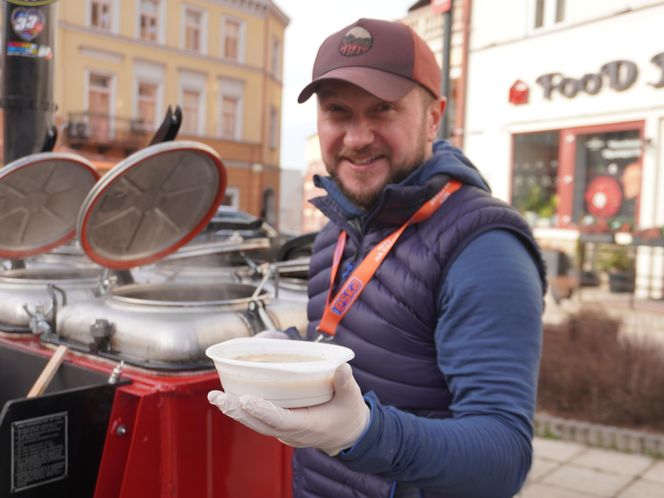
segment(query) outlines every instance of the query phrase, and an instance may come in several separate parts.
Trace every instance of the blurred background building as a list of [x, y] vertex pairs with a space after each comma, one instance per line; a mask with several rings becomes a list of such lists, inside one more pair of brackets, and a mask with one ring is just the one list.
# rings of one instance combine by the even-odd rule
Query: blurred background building
[[[596, 283], [599, 271], [627, 270], [631, 288], [640, 297], [664, 299], [664, 78], [664, 44], [660, 33], [664, 15], [663, 0], [608, 0], [600, 2], [573, 2], [569, 0], [457, 0], [447, 3], [452, 14], [448, 119], [448, 139], [462, 148], [489, 181], [495, 195], [518, 208], [528, 220], [543, 248], [562, 252], [576, 270], [580, 285]], [[413, 27], [429, 44], [439, 59], [445, 51], [442, 15], [433, 10], [430, 0], [421, 0], [412, 4], [402, 21]], [[323, 171], [319, 156], [309, 147], [304, 192], [305, 201], [312, 194], [311, 174]], [[303, 228], [317, 226], [314, 210], [303, 209]]]
[[595, 271], [601, 245], [622, 245], [634, 261], [637, 293], [643, 297], [662, 298], [664, 241], [664, 87], [664, 46], [661, 35], [664, 7], [663, 1], [633, 0], [609, 0], [601, 2], [574, 2], [567, 0], [473, 0], [468, 76], [465, 150], [489, 180], [495, 194], [521, 210], [535, 228], [535, 235], [544, 247], [557, 247], [576, 257], [582, 270]]
[[73, 150], [93, 160], [99, 169], [106, 170], [131, 153], [147, 145], [169, 106], [179, 105], [184, 113], [178, 140], [190, 139], [208, 144], [220, 154], [227, 168], [229, 184], [224, 203], [263, 217], [272, 224], [278, 225], [280, 178], [280, 135], [284, 33], [290, 19], [270, 0], [187, 0], [65, 0], [56, 2], [57, 29], [55, 39], [54, 99], [58, 107], [55, 118], [60, 134], [56, 150]]
[[[664, 46], [660, 32], [664, 16], [664, 0], [608, 0], [587, 3], [568, 0], [414, 0], [401, 19], [427, 40], [440, 62], [449, 53], [447, 138], [462, 148], [489, 181], [495, 195], [518, 208], [532, 225], [543, 247], [564, 252], [581, 278], [611, 265], [630, 269], [638, 296], [664, 299]], [[290, 20], [272, 0], [63, 0], [56, 2], [54, 102], [58, 105], [56, 120], [60, 134], [56, 149], [73, 150], [89, 157], [103, 171], [147, 144], [169, 106], [180, 105], [184, 117], [178, 138], [205, 142], [218, 151], [228, 168], [229, 184], [224, 204], [251, 213], [290, 233], [317, 231], [326, 220], [306, 200], [321, 193], [313, 184], [313, 174], [325, 173], [315, 135], [307, 141], [305, 174], [280, 169], [280, 146], [285, 32]], [[621, 263], [602, 257], [606, 249], [625, 255]], [[444, 18], [451, 15], [448, 47]]]
[[445, 48], [445, 36], [443, 14], [433, 7], [431, 0], [419, 0], [412, 5], [404, 17], [400, 21], [408, 25], [424, 39], [435, 54], [439, 65], [443, 67], [444, 56], [449, 55], [449, 89], [447, 95], [447, 105], [444, 119], [447, 121], [448, 137], [454, 145], [463, 146], [463, 142], [465, 111], [465, 94], [467, 73], [468, 37], [470, 30], [470, 8], [473, 2], [466, 0], [456, 0], [448, 3], [447, 8], [451, 15], [450, 48]]

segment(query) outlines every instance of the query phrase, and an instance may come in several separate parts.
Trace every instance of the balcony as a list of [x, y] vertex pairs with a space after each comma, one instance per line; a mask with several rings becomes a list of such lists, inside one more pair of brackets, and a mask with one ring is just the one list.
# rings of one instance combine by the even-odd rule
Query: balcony
[[147, 145], [153, 131], [151, 127], [147, 126], [139, 119], [124, 118], [103, 114], [88, 112], [69, 113], [68, 121], [65, 125], [65, 134], [69, 146], [73, 148], [94, 148], [101, 152], [111, 149], [121, 149], [131, 153]]

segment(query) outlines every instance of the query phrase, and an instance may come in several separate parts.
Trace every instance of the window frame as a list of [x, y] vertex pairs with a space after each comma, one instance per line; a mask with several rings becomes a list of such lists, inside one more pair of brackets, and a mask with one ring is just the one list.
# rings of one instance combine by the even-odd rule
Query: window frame
[[136, 27], [136, 38], [147, 43], [158, 43], [163, 44], [165, 40], [166, 8], [165, 10], [166, 0], [150, 0], [157, 2], [157, 21], [156, 40], [152, 40], [142, 37], [141, 28], [142, 4], [144, 0], [138, 0], [138, 11]]
[[[118, 0], [88, 0], [86, 3], [86, 15], [87, 25], [91, 28], [102, 31], [114, 33], [118, 33], [118, 24], [120, 4]], [[110, 9], [110, 14], [109, 27], [104, 27], [95, 25], [92, 23], [93, 3], [99, 3], [108, 4]]]
[[133, 105], [132, 114], [137, 121], [140, 117], [138, 112], [139, 108], [138, 104], [139, 98], [139, 86], [141, 82], [155, 84], [157, 88], [155, 111], [155, 120], [152, 126], [156, 130], [160, 124], [160, 120], [164, 113], [164, 93], [165, 67], [157, 64], [145, 62], [136, 62], [134, 66], [133, 83]]
[[270, 48], [270, 62], [269, 73], [277, 79], [281, 79], [282, 73], [282, 68], [283, 46], [283, 42], [277, 35], [272, 35], [271, 39]]
[[[198, 118], [195, 131], [188, 131], [183, 128], [181, 130], [182, 133], [193, 135], [204, 135], [205, 131], [206, 115], [206, 75], [199, 73], [183, 71], [179, 75], [179, 91], [178, 100], [184, 114], [186, 112], [184, 104], [184, 95], [186, 91], [194, 91], [199, 93], [198, 106]], [[183, 114], [183, 125], [186, 118]]]
[[[207, 40], [208, 36], [207, 21], [207, 11], [202, 8], [187, 4], [183, 4], [181, 7], [180, 26], [180, 45], [182, 49], [195, 53], [207, 54]], [[187, 47], [187, 14], [190, 12], [200, 15], [199, 47], [196, 49]]]
[[[228, 186], [224, 193], [224, 198], [222, 201], [222, 205], [232, 207], [230, 208], [239, 209], [240, 203], [240, 195], [241, 193], [239, 188], [232, 186]], [[230, 197], [230, 204], [224, 204], [225, 197]]]
[[[645, 139], [644, 134], [645, 125], [644, 121], [627, 121], [602, 124], [562, 128], [537, 130], [512, 133], [511, 142], [511, 155], [509, 200], [512, 205], [514, 197], [513, 188], [515, 171], [514, 166], [516, 149], [515, 140], [516, 135], [528, 135], [549, 132], [559, 132], [558, 149], [557, 182], [556, 194], [558, 197], [555, 228], [582, 230], [583, 226], [580, 219], [575, 219], [575, 200], [579, 198], [574, 188], [578, 186], [580, 170], [577, 161], [577, 138], [581, 136], [603, 134], [619, 132], [637, 132], [639, 140], [643, 143]], [[634, 222], [638, 227], [643, 190], [641, 189], [635, 200], [635, 207]], [[643, 149], [638, 161], [643, 167], [644, 153]]]
[[109, 79], [109, 87], [108, 91], [109, 99], [108, 112], [107, 116], [108, 122], [108, 136], [105, 138], [112, 138], [115, 134], [115, 123], [113, 118], [115, 111], [117, 78], [116, 74], [109, 71], [90, 68], [84, 70], [84, 97], [83, 107], [87, 112], [87, 121], [89, 126], [92, 127], [92, 121], [95, 119], [93, 115], [94, 114], [90, 108], [90, 94], [92, 87], [90, 78], [94, 75]]
[[[220, 58], [241, 63], [245, 62], [246, 40], [246, 24], [243, 19], [235, 16], [223, 15], [220, 20]], [[226, 56], [226, 41], [228, 37], [227, 24], [229, 21], [238, 23], [237, 54], [236, 58]]]
[[[157, 111], [159, 100], [159, 84], [152, 81], [139, 79], [137, 82], [137, 89], [136, 93], [137, 109], [136, 119], [139, 120], [143, 117], [140, 114], [141, 104], [143, 101], [152, 103], [153, 113], [152, 122], [146, 121], [139, 124], [146, 130], [152, 130], [156, 129], [157, 115], [158, 117]], [[142, 101], [142, 96], [140, 91], [142, 85], [149, 86], [155, 89], [151, 101], [146, 99]]]
[[279, 117], [280, 113], [278, 107], [275, 105], [269, 105], [268, 126], [268, 145], [271, 150], [275, 150], [279, 148], [280, 131], [279, 122]]
[[110, 71], [86, 68], [84, 72], [84, 97], [83, 108], [90, 112], [90, 99], [89, 99], [91, 87], [91, 82], [90, 80], [92, 75], [100, 76], [109, 79], [110, 83], [109, 88], [109, 116], [113, 114], [115, 100], [116, 82], [116, 75]]
[[[536, 32], [544, 30], [551, 29], [564, 25], [568, 22], [567, 17], [568, 9], [567, 0], [531, 0], [528, 18], [528, 27], [530, 32]], [[536, 25], [538, 14], [538, 2], [542, 2], [542, 24], [539, 26]], [[558, 10], [562, 5], [562, 19], [558, 20]]]
[[[218, 92], [217, 115], [218, 116], [217, 135], [222, 139], [234, 140], [238, 141], [242, 139], [243, 135], [244, 113], [244, 98], [245, 90], [243, 81], [227, 78], [219, 78], [218, 83], [219, 92]], [[224, 128], [223, 113], [224, 109], [223, 105], [225, 96], [237, 100], [237, 110], [235, 128], [233, 136], [229, 136], [224, 133]]]

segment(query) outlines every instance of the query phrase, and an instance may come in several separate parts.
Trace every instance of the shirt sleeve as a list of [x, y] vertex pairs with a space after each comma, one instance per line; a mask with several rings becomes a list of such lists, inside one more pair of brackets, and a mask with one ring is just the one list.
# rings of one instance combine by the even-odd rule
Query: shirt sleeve
[[451, 411], [454, 417], [447, 419], [432, 419], [416, 416], [382, 404], [371, 392], [364, 397], [371, 408], [371, 424], [353, 447], [337, 456], [351, 469], [376, 474], [423, 488], [436, 489], [454, 497], [512, 497], [521, 486], [531, 465], [532, 453], [532, 420], [534, 416], [542, 334], [542, 283], [531, 255], [515, 235], [505, 230], [492, 230], [479, 236], [462, 251], [450, 269], [440, 292], [440, 314], [435, 333], [438, 363], [452, 394]]

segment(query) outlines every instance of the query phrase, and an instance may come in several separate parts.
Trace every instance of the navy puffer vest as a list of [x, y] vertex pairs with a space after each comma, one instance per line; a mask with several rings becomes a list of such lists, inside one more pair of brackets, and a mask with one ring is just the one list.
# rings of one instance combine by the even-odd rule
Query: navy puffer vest
[[[339, 325], [334, 342], [352, 349], [356, 356], [351, 363], [354, 376], [363, 393], [373, 391], [382, 403], [425, 417], [448, 418], [451, 395], [443, 375], [438, 369], [434, 333], [440, 312], [438, 302], [439, 292], [450, 265], [467, 244], [484, 232], [495, 229], [505, 229], [516, 235], [533, 256], [545, 286], [545, 272], [539, 249], [527, 224], [515, 210], [479, 188], [466, 185], [448, 199], [439, 210], [428, 219], [407, 229], [378, 269], [371, 281]], [[311, 339], [317, 335], [315, 328], [321, 318], [329, 288], [332, 256], [341, 227], [349, 233], [339, 273], [351, 262], [357, 265], [376, 244], [399, 227], [422, 202], [413, 203], [406, 192], [403, 197], [388, 199], [369, 223], [363, 235], [352, 229], [335, 208], [335, 204], [328, 196], [315, 200], [318, 207], [332, 220], [317, 237], [310, 266], [308, 317], [310, 322], [308, 334]], [[313, 449], [297, 449], [294, 458], [294, 494], [296, 498], [371, 497], [389, 496], [391, 481], [376, 476], [349, 471], [340, 461]], [[429, 182], [428, 198], [437, 191], [445, 177], [439, 176]], [[419, 198], [422, 190], [413, 190]], [[437, 495], [429, 493], [423, 496], [432, 497]]]

